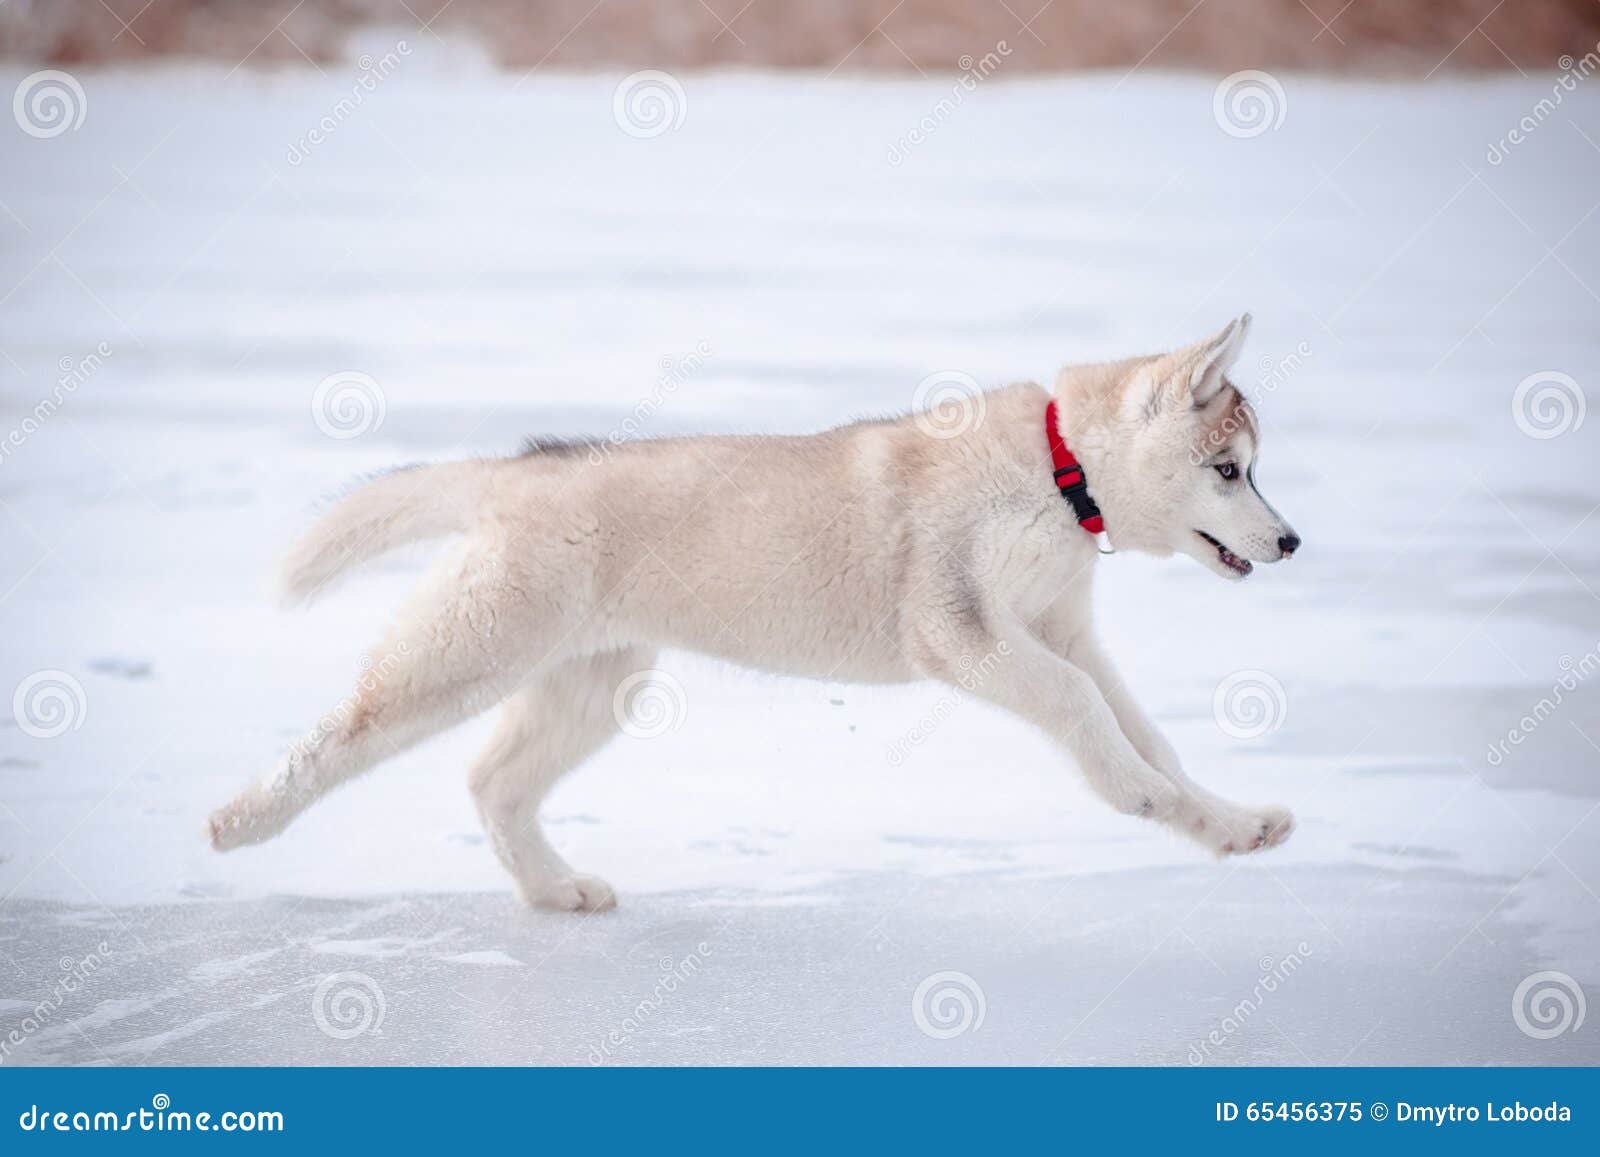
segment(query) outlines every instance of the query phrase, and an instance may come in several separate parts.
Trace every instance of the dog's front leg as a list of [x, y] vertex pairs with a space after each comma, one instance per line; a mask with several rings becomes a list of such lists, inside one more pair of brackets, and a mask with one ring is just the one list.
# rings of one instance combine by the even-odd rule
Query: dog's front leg
[[1082, 670], [1095, 682], [1125, 735], [1144, 759], [1159, 771], [1184, 787], [1197, 787], [1184, 773], [1181, 758], [1158, 726], [1141, 707], [1110, 659], [1086, 625], [1048, 620], [1041, 625], [1041, 635], [1052, 650]]
[[1119, 812], [1155, 819], [1201, 841], [1218, 854], [1245, 853], [1278, 841], [1280, 824], [1287, 835], [1288, 813], [1278, 809], [1237, 809], [1217, 814], [1187, 779], [1178, 780], [1152, 766], [1132, 744], [1094, 678], [1080, 666], [1043, 644], [1016, 616], [999, 609], [936, 614], [922, 619], [914, 641], [916, 657], [927, 673], [1007, 709], [1046, 731], [1074, 757], [1092, 789]]
[[[1253, 843], [1260, 837], [1262, 847], [1283, 843], [1293, 829], [1293, 816], [1281, 807], [1250, 808], [1219, 797], [1191, 779], [1183, 770], [1180, 757], [1156, 724], [1142, 708], [1093, 634], [1084, 626], [1066, 641], [1059, 635], [1051, 638], [1051, 646], [1094, 680], [1130, 742], [1151, 765], [1174, 782], [1185, 794], [1193, 814], [1187, 818], [1186, 832], [1221, 854], [1240, 849], [1227, 846], [1243, 839]], [[1265, 833], [1256, 834], [1264, 824]]]
[[914, 642], [914, 654], [926, 673], [1003, 707], [1040, 727], [1072, 754], [1093, 789], [1119, 812], [1161, 819], [1171, 816], [1179, 801], [1180, 789], [1167, 777], [1149, 765], [1129, 741], [1091, 677], [1080, 668], [1048, 649], [1013, 614], [957, 611], [949, 615], [933, 613], [922, 621]]

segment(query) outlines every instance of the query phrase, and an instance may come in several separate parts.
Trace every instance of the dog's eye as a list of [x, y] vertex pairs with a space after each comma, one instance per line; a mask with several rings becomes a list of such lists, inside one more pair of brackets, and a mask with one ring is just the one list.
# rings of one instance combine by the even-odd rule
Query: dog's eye
[[1224, 480], [1232, 480], [1238, 477], [1239, 472], [1236, 464], [1231, 462], [1218, 465], [1214, 468]]

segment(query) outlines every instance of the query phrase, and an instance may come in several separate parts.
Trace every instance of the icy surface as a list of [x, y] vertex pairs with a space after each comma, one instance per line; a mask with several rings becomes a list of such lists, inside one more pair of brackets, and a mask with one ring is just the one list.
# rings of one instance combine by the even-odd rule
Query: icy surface
[[[354, 72], [177, 70], [83, 75], [90, 108], [81, 130], [48, 140], [0, 131], [0, 388], [7, 429], [18, 429], [62, 371], [105, 345], [99, 368], [0, 462], [0, 621], [7, 695], [37, 671], [66, 671], [84, 690], [65, 733], [44, 739], [0, 718], [0, 1038], [7, 1063], [358, 1062], [1596, 1063], [1596, 1025], [1536, 1040], [1512, 1016], [1519, 982], [1551, 969], [1600, 994], [1600, 693], [1583, 680], [1502, 760], [1488, 751], [1600, 643], [1599, 420], [1543, 440], [1518, 429], [1512, 394], [1527, 375], [1559, 370], [1595, 388], [1600, 97], [1582, 90], [1496, 166], [1485, 155], [1550, 87], [1541, 79], [1402, 87], [1285, 79], [1287, 115], [1275, 131], [1236, 140], [1213, 121], [1211, 80], [1142, 75], [986, 84], [896, 166], [889, 151], [949, 91], [950, 83], [686, 76], [683, 125], [652, 140], [627, 136], [613, 120], [614, 77], [513, 79], [441, 72], [418, 53], [296, 164], [288, 151], [349, 92]], [[201, 820], [349, 689], [359, 657], [426, 557], [391, 558], [308, 614], [280, 615], [263, 594], [270, 565], [319, 504], [364, 473], [403, 461], [510, 451], [524, 434], [608, 433], [650, 396], [664, 360], [708, 351], [643, 429], [801, 431], [906, 407], [924, 375], [954, 368], [990, 385], [1191, 340], [1249, 308], [1258, 326], [1241, 372], [1267, 428], [1259, 482], [1307, 540], [1300, 557], [1231, 587], [1184, 560], [1109, 559], [1095, 595], [1112, 649], [1199, 779], [1240, 800], [1291, 805], [1301, 829], [1271, 856], [1220, 863], [1089, 798], [1069, 764], [1020, 723], [931, 687], [868, 689], [794, 682], [666, 655], [687, 696], [683, 726], [657, 739], [621, 738], [560, 787], [546, 808], [552, 837], [570, 860], [616, 885], [622, 909], [591, 918], [530, 913], [517, 904], [475, 820], [462, 773], [490, 723], [482, 718], [401, 757], [315, 808], [274, 844], [218, 858], [204, 846]], [[325, 437], [311, 412], [316, 384], [339, 370], [371, 374], [387, 401], [382, 425], [354, 439]], [[1267, 671], [1285, 688], [1278, 728], [1251, 740], [1218, 728], [1212, 698], [1225, 675]], [[943, 722], [898, 763], [889, 753], [927, 715]]]

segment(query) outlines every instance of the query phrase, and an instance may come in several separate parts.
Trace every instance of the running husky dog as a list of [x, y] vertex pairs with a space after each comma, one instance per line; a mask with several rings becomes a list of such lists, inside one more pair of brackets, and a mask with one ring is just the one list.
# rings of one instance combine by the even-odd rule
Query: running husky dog
[[[860, 422], [811, 436], [669, 438], [622, 444], [537, 443], [519, 458], [422, 466], [383, 476], [343, 501], [293, 548], [282, 575], [286, 602], [308, 603], [351, 567], [410, 541], [459, 533], [461, 545], [438, 564], [371, 654], [385, 656], [383, 678], [365, 678], [349, 701], [268, 775], [210, 817], [211, 845], [222, 851], [272, 838], [321, 795], [408, 746], [503, 701], [501, 722], [468, 779], [493, 848], [530, 904], [577, 911], [614, 906], [613, 888], [566, 865], [544, 836], [537, 813], [550, 787], [620, 730], [614, 696], [625, 679], [652, 667], [659, 647], [685, 648], [769, 672], [866, 683], [961, 679], [977, 656], [1004, 655], [972, 691], [1043, 729], [1072, 756], [1094, 790], [1119, 812], [1157, 820], [1222, 856], [1281, 844], [1294, 824], [1285, 808], [1239, 806], [1188, 779], [1177, 754], [1130, 695], [1091, 631], [1087, 590], [1098, 555], [1083, 479], [1115, 549], [1164, 556], [1181, 551], [1224, 578], [1243, 579], [1254, 561], [1286, 559], [1301, 541], [1255, 488], [1253, 469], [1261, 434], [1251, 407], [1226, 377], [1249, 331], [1247, 314], [1215, 336], [1173, 353], [1064, 369], [1052, 393], [1030, 382], [967, 398], [966, 421], [941, 429], [927, 414]], [[1052, 451], [1074, 455], [1081, 465], [1052, 476]]]

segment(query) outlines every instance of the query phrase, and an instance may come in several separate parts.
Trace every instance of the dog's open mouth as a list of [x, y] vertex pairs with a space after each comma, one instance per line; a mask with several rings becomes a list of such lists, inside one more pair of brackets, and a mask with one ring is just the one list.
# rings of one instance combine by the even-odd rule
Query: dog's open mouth
[[1202, 531], [1194, 532], [1217, 549], [1220, 561], [1232, 571], [1241, 576], [1249, 575], [1253, 569], [1252, 563], [1236, 555], [1216, 538]]

